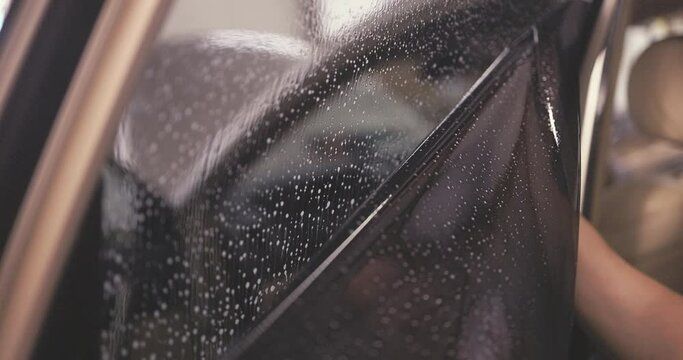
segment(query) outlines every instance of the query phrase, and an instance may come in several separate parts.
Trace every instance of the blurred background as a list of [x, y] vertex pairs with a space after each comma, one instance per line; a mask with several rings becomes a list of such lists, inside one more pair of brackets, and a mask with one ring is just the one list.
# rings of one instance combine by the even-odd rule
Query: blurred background
[[679, 1], [635, 1], [631, 20], [625, 29], [622, 56], [618, 71], [611, 123], [605, 135], [606, 147], [604, 189], [597, 194], [595, 220], [599, 229], [614, 248], [632, 264], [679, 292], [683, 291], [683, 165], [683, 3]]

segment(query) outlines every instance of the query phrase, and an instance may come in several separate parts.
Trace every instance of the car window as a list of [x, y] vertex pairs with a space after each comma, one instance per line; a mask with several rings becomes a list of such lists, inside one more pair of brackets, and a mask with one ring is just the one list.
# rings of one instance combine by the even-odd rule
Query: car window
[[275, 357], [292, 358], [390, 358], [394, 359], [441, 358], [554, 358], [567, 356], [571, 323], [572, 276], [565, 272], [575, 261], [573, 228], [577, 219], [576, 204], [571, 201], [576, 192], [569, 187], [567, 168], [577, 164], [563, 157], [559, 148], [572, 139], [571, 111], [564, 112], [556, 77], [558, 54], [548, 49], [553, 34], [530, 34], [512, 48], [433, 133], [368, 202], [370, 214], [340, 246], [231, 353], [231, 358], [267, 359]]
[[[372, 1], [363, 6], [326, 1], [259, 1], [201, 7], [190, 1], [178, 1], [151, 51], [122, 119], [109, 161], [103, 170], [102, 212], [105, 320], [100, 347], [105, 357], [212, 357], [228, 353], [287, 297], [295, 285], [306, 279], [352, 230], [382, 188], [449, 114], [500, 54], [558, 1], [457, 1], [446, 4], [434, 1]], [[541, 116], [530, 108], [537, 99], [551, 99], [554, 93], [524, 93], [551, 89], [534, 83], [541, 72], [530, 56], [518, 71], [524, 79], [511, 81], [491, 103], [507, 101], [522, 106], [514, 117], [504, 105], [493, 106], [465, 140], [464, 149], [443, 150], [447, 166], [433, 179], [435, 191], [410, 205], [424, 210], [405, 211], [406, 204], [397, 205], [391, 239], [420, 236], [426, 240], [386, 255], [394, 261], [401, 251], [422, 252], [456, 234], [442, 231], [464, 225], [457, 236], [474, 236], [467, 261], [442, 265], [462, 282], [467, 271], [483, 271], [500, 281], [505, 275], [494, 273], [519, 266], [518, 275], [541, 269], [540, 276], [572, 262], [562, 246], [547, 255], [544, 241], [556, 229], [529, 216], [527, 211], [569, 214], [571, 193], [558, 194], [555, 180], [570, 181], [557, 169], [572, 168], [570, 163], [558, 164], [560, 134], [571, 139], [571, 131], [535, 127], [534, 120], [553, 125], [563, 120], [561, 108], [543, 107]], [[491, 316], [505, 317], [507, 290], [500, 288], [471, 307], [479, 313], [498, 308]], [[486, 246], [498, 247], [495, 257], [514, 250], [506, 266], [485, 265]], [[484, 240], [512, 231], [520, 248]], [[495, 213], [495, 205], [519, 211], [524, 221]], [[452, 297], [466, 283], [454, 282], [441, 289]], [[544, 281], [536, 278], [508, 285], [535, 288]], [[536, 170], [540, 178], [525, 188], [519, 183]], [[420, 276], [444, 279], [440, 270], [430, 269]], [[570, 247], [572, 238], [560, 237], [553, 241]], [[465, 269], [466, 264], [496, 268]], [[476, 317], [472, 326], [489, 326]], [[378, 240], [378, 249], [394, 246]], [[487, 155], [501, 154], [493, 164]], [[399, 272], [411, 270], [400, 263]], [[547, 258], [567, 255], [562, 261]], [[314, 310], [326, 306], [317, 301]], [[528, 240], [531, 253], [523, 250]]]

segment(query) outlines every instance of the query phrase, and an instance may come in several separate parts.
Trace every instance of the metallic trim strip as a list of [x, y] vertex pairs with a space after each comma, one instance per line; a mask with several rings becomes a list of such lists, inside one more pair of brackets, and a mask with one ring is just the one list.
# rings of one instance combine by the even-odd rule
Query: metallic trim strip
[[590, 41], [588, 52], [581, 74], [581, 109], [582, 113], [580, 137], [580, 208], [582, 213], [589, 218], [595, 218], [595, 207], [604, 175], [604, 162], [606, 146], [609, 142], [609, 130], [612, 114], [612, 105], [621, 56], [622, 46], [625, 29], [631, 17], [632, 0], [604, 0]]
[[0, 268], [0, 360], [27, 359], [30, 355], [46, 311], [52, 298], [81, 220], [106, 154], [110, 150], [116, 126], [132, 82], [140, 64], [140, 54], [157, 32], [171, 2], [167, 0], [106, 0], [44, 150], [12, 232]]
[[7, 24], [7, 37], [3, 44], [0, 53], [0, 96], [0, 115], [4, 112], [5, 105], [20, 71], [24, 60], [49, 4], [51, 0], [25, 0], [17, 2], [13, 5], [18, 7], [16, 16], [11, 22]]

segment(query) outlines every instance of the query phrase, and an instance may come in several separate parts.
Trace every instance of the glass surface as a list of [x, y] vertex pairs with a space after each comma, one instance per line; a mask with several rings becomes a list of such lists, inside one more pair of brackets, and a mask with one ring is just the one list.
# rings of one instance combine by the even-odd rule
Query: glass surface
[[0, 34], [2, 34], [2, 30], [5, 23], [5, 20], [12, 4], [12, 0], [0, 0]]
[[491, 73], [369, 201], [373, 210], [350, 237], [259, 326], [233, 355], [251, 359], [353, 359], [357, 358], [434, 359], [566, 358], [568, 351], [573, 282], [571, 269], [575, 260], [576, 207], [571, 200], [575, 193], [566, 177], [574, 163], [560, 152], [560, 145], [576, 136], [559, 97], [563, 92], [555, 79], [559, 61], [552, 47], [553, 33], [543, 34], [537, 44], [532, 33], [503, 56]]
[[[510, 43], [524, 34], [528, 44], [530, 26], [559, 1], [380, 1], [358, 2], [261, 0], [250, 2], [178, 2], [152, 50], [121, 123], [111, 157], [104, 171], [103, 211], [106, 323], [101, 335], [104, 358], [213, 358], [242, 349], [247, 357], [394, 356], [413, 356], [430, 347], [431, 354], [448, 354], [454, 342], [432, 337], [430, 317], [443, 326], [449, 318], [468, 329], [460, 340], [474, 351], [502, 339], [500, 352], [542, 354], [552, 345], [563, 346], [569, 329], [574, 250], [575, 126], [571, 93], [567, 105], [558, 99], [561, 64], [557, 54], [575, 45], [575, 38], [553, 38], [545, 48], [526, 51], [522, 62], [498, 85], [487, 85], [490, 97], [475, 103], [479, 110], [468, 109], [467, 128], [457, 132], [445, 126], [466, 109], [456, 105]], [[350, 249], [365, 243], [369, 249], [348, 258], [354, 269], [321, 266], [331, 253], [348, 254], [340, 247], [351, 232], [357, 237]], [[285, 309], [283, 299], [298, 298], [292, 289], [314, 279], [299, 305]], [[560, 11], [545, 38], [553, 37], [566, 15]], [[387, 288], [396, 281], [411, 284], [397, 288], [387, 304]], [[366, 315], [345, 315], [347, 305], [363, 308]], [[519, 346], [520, 338], [541, 331], [538, 339]], [[384, 326], [381, 311], [397, 311]], [[346, 336], [331, 342], [337, 324]], [[362, 230], [357, 227], [373, 214], [377, 217]], [[414, 347], [405, 336], [417, 320], [413, 333]], [[368, 351], [378, 341], [389, 350]], [[345, 286], [355, 287], [356, 296], [342, 293]], [[427, 306], [411, 302], [427, 295]], [[299, 311], [310, 308], [310, 324]], [[269, 350], [248, 345], [265, 341]], [[320, 279], [309, 277], [322, 271]]]

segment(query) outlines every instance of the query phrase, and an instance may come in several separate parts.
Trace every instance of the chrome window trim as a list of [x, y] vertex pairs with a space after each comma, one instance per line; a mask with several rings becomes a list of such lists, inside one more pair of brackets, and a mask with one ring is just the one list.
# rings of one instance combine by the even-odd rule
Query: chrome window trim
[[580, 163], [580, 208], [582, 213], [589, 218], [594, 218], [595, 206], [603, 179], [604, 167], [605, 145], [609, 140], [609, 125], [612, 114], [612, 105], [621, 56], [624, 32], [631, 17], [632, 0], [603, 0], [589, 43], [587, 54], [582, 69], [581, 82]]
[[14, 19], [10, 23], [6, 24], [7, 28], [3, 30], [7, 36], [0, 48], [0, 86], [0, 115], [4, 112], [5, 106], [24, 61], [50, 2], [50, 0], [25, 0], [14, 3], [13, 6], [17, 6], [17, 13]]
[[172, 0], [107, 0], [102, 9], [49, 137], [9, 238], [0, 266], [0, 359], [29, 359], [47, 308], [53, 296], [75, 236], [105, 157], [111, 146], [117, 123], [139, 65], [142, 51], [155, 36]]

